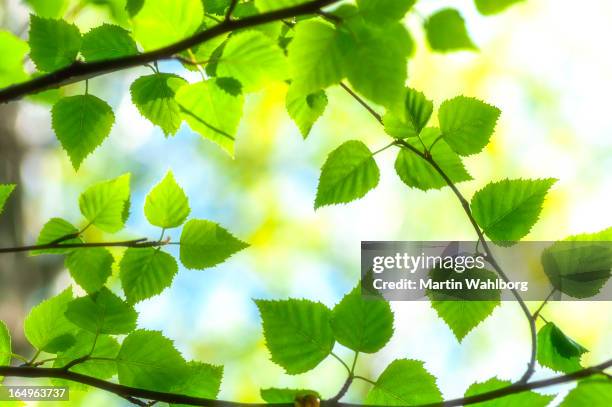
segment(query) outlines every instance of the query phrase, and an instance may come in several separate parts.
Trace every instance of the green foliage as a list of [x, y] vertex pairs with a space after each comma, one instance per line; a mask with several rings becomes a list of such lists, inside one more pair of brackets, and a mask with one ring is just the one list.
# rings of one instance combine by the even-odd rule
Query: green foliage
[[587, 350], [567, 336], [553, 323], [549, 322], [540, 329], [537, 336], [537, 359], [539, 364], [560, 372], [569, 373], [581, 369], [580, 359], [582, 354], [588, 351]]
[[81, 35], [78, 28], [74, 24], [70, 24], [63, 20], [41, 18], [31, 14], [29, 35], [30, 57], [40, 71], [53, 71], [64, 67], [74, 62], [79, 52], [81, 45]]
[[265, 402], [273, 404], [278, 403], [292, 403], [298, 398], [305, 396], [313, 396], [319, 398], [321, 398], [317, 392], [309, 390], [299, 389], [275, 388], [269, 388], [267, 389], [261, 389], [260, 392], [261, 397]]
[[305, 372], [314, 368], [329, 355], [334, 345], [334, 334], [330, 325], [331, 311], [323, 304], [306, 300], [291, 299], [283, 301], [256, 300], [262, 319], [266, 344], [271, 355], [271, 360], [285, 369], [288, 374], [297, 374]]
[[[510, 407], [514, 406], [537, 407], [545, 407], [551, 402], [554, 396], [542, 395], [532, 391], [526, 391], [514, 394], [500, 398], [473, 404], [473, 406], [480, 407]], [[465, 396], [468, 397], [496, 390], [511, 385], [511, 381], [505, 381], [495, 378], [491, 378], [485, 382], [472, 384], [466, 391]]]
[[489, 184], [474, 194], [471, 203], [471, 208], [475, 219], [486, 235], [494, 241], [499, 242], [509, 242], [518, 241], [527, 234], [536, 222], [541, 211], [546, 193], [556, 180], [551, 178], [535, 180], [505, 180]]
[[57, 18], [62, 16], [68, 7], [69, 3], [69, 0], [25, 0], [25, 2], [32, 8], [36, 15], [47, 18]]
[[287, 111], [298, 127], [304, 139], [308, 136], [314, 124], [323, 113], [328, 103], [328, 99], [325, 92], [323, 90], [305, 96], [295, 92], [294, 88], [290, 86], [286, 98], [286, 107]]
[[25, 80], [27, 76], [23, 66], [23, 61], [27, 53], [29, 48], [27, 43], [11, 33], [6, 31], [0, 31], [0, 53], [2, 56], [2, 63], [0, 66], [0, 88]]
[[33, 308], [25, 320], [24, 325], [24, 332], [27, 339], [36, 349], [50, 353], [56, 353], [69, 349], [75, 342], [74, 334], [75, 336], [77, 329], [66, 317], [65, 314], [69, 303], [73, 300], [72, 289], [69, 287], [58, 295], [42, 302]]
[[136, 328], [137, 313], [132, 307], [118, 297], [105, 287], [99, 291], [84, 297], [79, 297], [69, 303], [65, 315], [70, 321], [79, 327], [94, 334], [127, 334]]
[[[199, 362], [189, 362], [187, 365], [187, 375], [185, 379], [173, 388], [173, 392], [190, 396], [204, 398], [215, 399], [219, 392], [223, 374], [223, 367]], [[173, 404], [174, 407], [183, 406], [187, 406], [182, 404]]]
[[175, 98], [176, 93], [180, 87], [188, 83], [178, 75], [162, 73], [157, 73], [152, 75], [142, 76], [132, 83], [130, 90], [133, 102], [143, 116], [162, 129], [165, 135], [172, 135], [176, 133], [181, 125], [182, 119], [180, 107]]
[[146, 0], [140, 8], [132, 7], [132, 15], [133, 35], [137, 42], [141, 44], [145, 51], [156, 49], [181, 40], [195, 33], [201, 25], [203, 17], [203, 6], [201, 0], [183, 0], [179, 2], [172, 0]]
[[97, 148], [108, 136], [114, 122], [114, 115], [111, 107], [104, 101], [92, 95], [77, 95], [60, 99], [52, 108], [52, 125], [58, 139], [68, 154], [75, 170], [78, 170], [83, 160]]
[[212, 267], [223, 262], [237, 252], [247, 247], [248, 244], [238, 239], [225, 229], [212, 221], [193, 219], [185, 223], [180, 239], [180, 259], [184, 266], [190, 269], [203, 269]]
[[442, 397], [440, 391], [437, 386], [435, 377], [430, 374], [423, 366], [423, 362], [413, 360], [399, 359], [393, 361], [383, 372], [367, 395], [364, 403], [374, 405], [414, 405], [427, 403], [442, 402]]
[[168, 229], [177, 227], [183, 224], [190, 212], [188, 199], [183, 190], [176, 182], [172, 172], [169, 170], [163, 180], [152, 189], [146, 197], [144, 210], [146, 218], [153, 225]]
[[433, 103], [425, 97], [425, 95], [421, 92], [408, 88], [405, 95], [403, 117], [388, 111], [383, 118], [385, 132], [395, 138], [404, 139], [410, 137], [417, 137], [428, 123], [433, 111]]
[[170, 286], [174, 277], [178, 271], [178, 266], [175, 259], [170, 255], [158, 249], [150, 248], [128, 248], [121, 259], [120, 266], [120, 277], [123, 289], [129, 302], [135, 303], [159, 294], [166, 288]]
[[15, 184], [0, 184], [0, 214], [2, 214], [6, 202], [12, 193], [15, 188]]
[[119, 383], [123, 385], [158, 391], [170, 391], [184, 381], [189, 376], [189, 368], [181, 355], [174, 347], [172, 341], [164, 337], [159, 331], [136, 330], [128, 335], [123, 342], [116, 359], [117, 363]]
[[346, 28], [342, 27], [344, 33], [343, 38], [343, 67], [347, 78], [355, 90], [372, 101], [393, 110], [400, 110], [404, 93], [404, 87], [407, 77], [407, 59], [413, 50], [412, 40], [404, 25], [398, 22], [389, 21], [382, 25], [372, 24], [358, 16], [348, 19]]
[[[401, 149], [398, 153], [395, 163], [395, 168], [397, 173], [400, 178], [406, 185], [426, 191], [432, 189], [439, 189], [448, 185], [444, 179], [427, 161], [406, 149]], [[438, 138], [441, 134], [438, 128], [427, 128], [422, 131], [418, 141], [413, 139], [406, 141], [418, 149], [422, 151], [422, 146], [421, 142], [427, 146], [431, 146], [435, 142], [434, 146], [430, 151], [431, 156], [439, 166], [447, 175], [453, 183], [457, 183], [472, 180], [472, 178], [465, 168], [460, 158], [448, 145], [444, 140]]]
[[69, 253], [65, 260], [65, 265], [75, 282], [81, 286], [87, 293], [94, 293], [102, 288], [112, 273], [112, 266], [114, 259], [111, 253], [105, 248], [100, 247], [98, 248], [91, 248], [75, 250]]
[[[474, 290], [464, 289], [458, 290], [444, 289], [442, 290], [428, 290], [427, 294], [431, 301], [431, 305], [436, 311], [438, 315], [451, 329], [460, 343], [468, 333], [486, 319], [500, 303], [500, 290]], [[485, 269], [469, 268], [460, 274], [448, 269], [433, 269], [430, 273], [431, 279], [436, 282], [451, 280], [462, 283], [463, 287], [467, 287], [466, 280], [493, 281], [498, 279], [497, 274]]]
[[129, 32], [118, 26], [108, 24], [104, 24], [92, 29], [83, 36], [81, 52], [86, 61], [93, 61], [111, 59], [138, 53], [136, 45]]
[[472, 41], [468, 33], [463, 16], [455, 9], [447, 8], [437, 12], [429, 17], [425, 23], [425, 28], [427, 39], [432, 50], [440, 52], [449, 52], [461, 50], [477, 50], [476, 46]]
[[[77, 228], [67, 221], [60, 218], [52, 218], [44, 225], [40, 233], [36, 242], [36, 245], [42, 245], [52, 243], [67, 236], [72, 235], [76, 236], [79, 232]], [[72, 252], [71, 248], [56, 248], [52, 249], [36, 250], [31, 251], [32, 255], [45, 254], [66, 254]], [[80, 243], [83, 241], [78, 237], [63, 240], [61, 243], [66, 244], [71, 244]]]
[[558, 407], [582, 407], [586, 406], [593, 407], [609, 407], [612, 403], [612, 383], [608, 378], [605, 377], [601, 378], [593, 378], [580, 381], [576, 387], [570, 391]]
[[298, 94], [306, 95], [314, 93], [340, 81], [343, 77], [343, 54], [339, 39], [342, 35], [328, 22], [307, 20], [299, 23], [295, 26], [295, 34], [288, 48], [288, 58], [291, 76], [293, 80], [292, 86]]
[[243, 95], [228, 92], [223, 86], [225, 82], [220, 79], [209, 79], [209, 80], [187, 85], [179, 89], [176, 94], [176, 98], [184, 118], [192, 129], [208, 139], [216, 143], [231, 155], [233, 155], [235, 135], [240, 121], [244, 99]]
[[393, 315], [389, 303], [383, 299], [369, 298], [362, 297], [360, 284], [358, 285], [335, 306], [332, 312], [331, 323], [335, 339], [341, 344], [353, 350], [366, 353], [374, 353], [383, 348], [393, 335]]
[[258, 31], [244, 31], [231, 36], [223, 48], [222, 54], [216, 65], [216, 75], [220, 77], [233, 77], [241, 83], [245, 92], [257, 90], [269, 82], [287, 80], [288, 68], [286, 58], [281, 48], [269, 37]]
[[[568, 241], [557, 242], [543, 252], [541, 259], [544, 270], [552, 285], [558, 290], [574, 298], [587, 298], [596, 295], [607, 282], [610, 277], [612, 268], [612, 250], [609, 244], [602, 244], [597, 241], [601, 235], [601, 240], [606, 240], [604, 234], [609, 231], [596, 234], [579, 236]], [[580, 242], [583, 238], [587, 242]]]
[[[57, 359], [53, 362], [53, 367], [63, 367], [72, 361], [88, 355], [94, 358], [104, 358], [115, 359], [119, 351], [120, 346], [115, 339], [107, 335], [95, 335], [86, 331], [81, 331], [76, 335], [74, 345], [57, 355]], [[70, 371], [83, 374], [105, 380], [109, 379], [117, 373], [117, 366], [114, 361], [93, 359], [80, 363], [70, 368]], [[69, 384], [72, 390], [76, 384], [71, 382]], [[68, 385], [68, 383], [57, 383], [60, 385]]]
[[442, 103], [438, 113], [441, 130], [444, 138], [450, 147], [456, 152], [461, 155], [470, 155], [480, 152], [488, 143], [493, 132], [500, 113], [499, 109], [476, 99], [463, 96], [458, 96]]
[[[10, 334], [6, 325], [3, 321], [0, 320], [0, 366], [6, 366], [10, 364], [12, 351], [11, 340]], [[0, 376], [0, 385], [3, 380], [3, 376]]]
[[525, 0], [474, 0], [476, 6], [479, 12], [484, 15], [491, 15], [496, 14], [503, 11], [509, 7]]
[[262, 12], [265, 12], [277, 9], [285, 8], [297, 5], [306, 2], [306, 0], [255, 0], [255, 4], [258, 10]]
[[314, 209], [327, 205], [346, 203], [365, 196], [367, 192], [377, 186], [380, 175], [378, 167], [369, 148], [359, 140], [349, 140], [331, 152], [321, 170]]
[[126, 213], [129, 208], [130, 186], [130, 174], [125, 174], [117, 178], [107, 181], [100, 182], [88, 188], [79, 198], [79, 204], [81, 212], [89, 223], [108, 233], [115, 233], [123, 228], [127, 217]]
[[357, 4], [362, 14], [367, 18], [377, 22], [384, 23], [390, 20], [401, 20], [404, 16], [416, 2], [416, 0], [357, 0]]

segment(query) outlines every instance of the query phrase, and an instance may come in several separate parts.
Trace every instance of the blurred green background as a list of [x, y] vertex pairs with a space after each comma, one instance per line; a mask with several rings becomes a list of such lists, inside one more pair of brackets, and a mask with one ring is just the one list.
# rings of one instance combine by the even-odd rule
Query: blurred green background
[[[331, 357], [313, 371], [299, 376], [285, 376], [281, 368], [270, 362], [261, 331], [259, 317], [252, 298], [304, 297], [333, 305], [358, 281], [360, 240], [474, 240], [474, 232], [449, 189], [425, 193], [407, 188], [395, 174], [393, 149], [375, 156], [381, 171], [380, 185], [363, 199], [350, 204], [313, 210], [318, 174], [328, 152], [348, 139], [362, 140], [374, 150], [389, 142], [379, 125], [340, 88], [330, 88], [328, 108], [305, 142], [283, 108], [287, 86], [280, 82], [248, 97], [233, 159], [184, 125], [175, 137], [167, 139], [137, 112], [130, 99], [129, 84], [147, 70], [143, 67], [90, 80], [90, 91], [111, 103], [117, 118], [109, 139], [75, 173], [51, 130], [49, 107], [34, 100], [0, 107], [0, 181], [20, 184], [0, 224], [0, 245], [32, 243], [48, 218], [58, 215], [78, 224], [77, 197], [91, 183], [131, 171], [133, 197], [127, 237], [157, 237], [158, 232], [146, 222], [142, 212], [145, 193], [171, 169], [191, 200], [192, 216], [217, 221], [253, 246], [215, 268], [203, 271], [180, 270], [169, 290], [138, 305], [140, 327], [163, 331], [187, 357], [226, 366], [220, 398], [258, 402], [260, 387], [300, 387], [318, 389], [324, 397], [334, 395], [345, 379], [345, 370]], [[601, 0], [574, 3], [551, 0], [528, 0], [495, 17], [479, 16], [470, 1], [420, 1], [406, 20], [419, 46], [409, 65], [409, 83], [437, 103], [459, 94], [477, 97], [501, 108], [502, 115], [491, 143], [482, 154], [467, 159], [467, 167], [476, 180], [459, 185], [467, 197], [492, 179], [558, 177], [538, 223], [528, 236], [528, 240], [554, 240], [576, 233], [597, 231], [612, 225], [612, 125], [609, 99], [612, 92], [612, 55], [607, 51], [612, 33], [612, 2]], [[506, 302], [460, 344], [427, 302], [395, 303], [395, 336], [380, 354], [360, 358], [358, 370], [374, 379], [395, 357], [425, 360], [427, 369], [435, 375], [445, 398], [459, 397], [470, 384], [493, 376], [514, 380], [522, 374], [529, 356], [528, 326], [517, 304]], [[59, 258], [5, 256], [0, 261], [0, 319], [7, 321], [20, 352], [29, 352], [22, 335], [22, 320], [32, 306], [72, 283]], [[590, 351], [582, 360], [586, 366], [609, 358], [612, 345], [612, 315], [609, 303], [570, 302], [549, 304], [543, 314]], [[423, 40], [422, 17], [449, 4], [460, 9], [480, 51], [433, 55]], [[105, 21], [122, 20], [122, 0], [73, 2], [65, 12], [84, 31]], [[4, 0], [0, 2], [1, 28], [26, 37], [29, 7], [20, 0]], [[71, 402], [57, 405], [107, 406], [128, 404], [111, 395], [95, 391], [81, 394], [73, 392]], [[178, 63], [164, 62], [159, 67], [197, 81], [198, 75], [184, 70]], [[359, 401], [366, 387], [355, 386], [346, 400]], [[66, 94], [82, 92], [83, 83], [64, 88]], [[551, 370], [539, 369], [535, 378], [551, 375]], [[337, 345], [339, 355], [351, 354]]]

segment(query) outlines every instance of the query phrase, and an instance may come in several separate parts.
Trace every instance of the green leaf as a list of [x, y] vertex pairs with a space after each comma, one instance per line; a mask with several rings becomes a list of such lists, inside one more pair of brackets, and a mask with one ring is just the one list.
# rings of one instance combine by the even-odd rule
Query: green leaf
[[335, 338], [339, 343], [355, 351], [367, 353], [374, 353], [383, 348], [393, 335], [393, 323], [394, 317], [388, 302], [382, 299], [364, 298], [361, 293], [361, 288], [359, 284], [335, 306], [332, 312], [331, 324]]
[[417, 137], [421, 132], [428, 122], [433, 112], [433, 103], [425, 97], [425, 95], [421, 92], [408, 88], [406, 91], [404, 109], [405, 119], [389, 111], [384, 115], [383, 120], [385, 132], [395, 138], [404, 139], [410, 137]]
[[525, 0], [474, 0], [476, 7], [481, 14], [486, 15], [491, 15], [496, 14], [503, 11], [509, 7]]
[[405, 15], [416, 2], [416, 0], [357, 0], [357, 4], [362, 14], [367, 18], [379, 23], [383, 23], [389, 20], [401, 20]]
[[24, 60], [29, 48], [27, 43], [11, 33], [7, 31], [0, 31], [0, 55], [2, 55], [2, 63], [0, 66], [0, 88], [26, 80], [28, 77], [24, 69]]
[[105, 248], [101, 247], [97, 248], [85, 248], [72, 251], [65, 259], [65, 265], [75, 282], [81, 286], [86, 292], [91, 293], [98, 291], [102, 288], [112, 273], [112, 266], [114, 259], [111, 253]]
[[323, 113], [328, 103], [327, 97], [324, 91], [318, 91], [318, 92], [306, 95], [302, 95], [297, 92], [295, 92], [293, 87], [290, 87], [286, 96], [286, 107], [287, 111], [298, 127], [304, 139], [308, 136], [314, 124]]
[[158, 73], [147, 76], [141, 76], [132, 83], [130, 89], [132, 100], [142, 115], [153, 123], [161, 128], [166, 136], [175, 134], [181, 125], [182, 119], [180, 107], [175, 98], [177, 90], [188, 83], [179, 76], [172, 74], [162, 73]]
[[231, 94], [222, 87], [223, 82], [218, 79], [211, 79], [206, 81], [188, 85], [179, 89], [176, 95], [176, 99], [181, 109], [184, 118], [192, 129], [220, 146], [231, 155], [233, 155], [235, 137], [242, 113], [244, 98], [241, 94]]
[[[36, 245], [43, 245], [58, 241], [57, 240], [70, 235], [75, 235], [79, 233], [78, 229], [66, 220], [59, 218], [52, 218], [44, 225], [37, 239]], [[75, 249], [67, 248], [60, 248], [56, 249], [49, 249], [35, 250], [31, 252], [32, 255], [47, 254], [66, 254], [70, 253]], [[78, 237], [75, 237], [70, 239], [62, 241], [58, 244], [75, 244], [82, 243], [82, 239]]]
[[133, 55], [138, 53], [136, 44], [128, 31], [118, 26], [109, 24], [104, 24], [94, 28], [84, 35], [82, 43], [81, 52], [86, 61], [90, 62], [92, 61], [112, 59], [129, 55]]
[[399, 359], [392, 362], [383, 372], [379, 377], [374, 386], [367, 395], [366, 400], [366, 404], [379, 405], [408, 405], [441, 402], [442, 398], [440, 391], [437, 386], [435, 377], [428, 372], [424, 367], [422, 362], [414, 360]]
[[264, 337], [273, 362], [283, 367], [288, 374], [297, 374], [306, 372], [314, 368], [331, 353], [335, 341], [332, 329], [330, 324], [331, 312], [325, 305], [307, 300], [290, 299], [285, 301], [256, 300], [263, 323]]
[[297, 93], [304, 95], [314, 93], [331, 85], [339, 83], [344, 76], [343, 67], [343, 55], [340, 45], [340, 33], [331, 25], [325, 22], [308, 20], [298, 23], [295, 27], [295, 33], [293, 39], [288, 47], [288, 58], [293, 85]]
[[383, 25], [372, 24], [354, 17], [348, 24], [346, 38], [354, 38], [354, 44], [346, 45], [346, 51], [344, 55], [344, 71], [351, 85], [356, 91], [372, 101], [393, 110], [401, 109], [407, 75], [407, 59], [413, 50], [413, 42], [404, 25], [398, 22], [389, 21]]
[[[194, 397], [216, 399], [218, 395], [223, 375], [223, 367], [208, 364], [200, 362], [192, 362], [187, 363], [188, 371], [187, 378], [175, 387], [171, 392]], [[170, 404], [174, 407], [179, 407], [188, 406], [187, 404]]]
[[429, 17], [426, 21], [424, 26], [426, 33], [427, 39], [432, 50], [440, 52], [449, 52], [461, 50], [476, 50], [478, 49], [469, 36], [463, 17], [456, 9], [447, 8], [437, 12]]
[[498, 278], [496, 274], [486, 269], [469, 268], [461, 273], [456, 272], [452, 269], [432, 269], [429, 276], [434, 282], [443, 283], [448, 280], [462, 283], [464, 288], [455, 290], [449, 289], [433, 290], [427, 290], [427, 294], [431, 301], [431, 305], [436, 311], [438, 315], [451, 329], [460, 343], [468, 333], [486, 319], [500, 303], [500, 290], [474, 290], [467, 288], [466, 281], [473, 280], [495, 282]]
[[2, 213], [6, 202], [12, 193], [16, 186], [15, 184], [0, 184], [0, 214]]
[[206, 12], [218, 15], [224, 15], [224, 12], [230, 4], [230, 0], [203, 0], [204, 8]]
[[136, 328], [137, 313], [134, 308], [118, 297], [107, 288], [105, 286], [99, 291], [84, 297], [77, 298], [67, 305], [66, 317], [73, 323], [79, 327], [95, 334], [111, 334], [116, 335], [123, 334], [127, 334]]
[[120, 384], [133, 387], [158, 391], [169, 391], [186, 380], [189, 374], [189, 368], [181, 355], [174, 347], [172, 341], [164, 337], [159, 331], [137, 330], [126, 337], [117, 356], [118, 376]]
[[[406, 185], [426, 191], [432, 189], [439, 189], [448, 185], [444, 179], [426, 160], [409, 150], [402, 148], [399, 152], [395, 162], [395, 168], [397, 173], [400, 178]], [[434, 148], [429, 150], [432, 157], [438, 165], [454, 183], [472, 180], [472, 178], [465, 168], [460, 158], [448, 145], [443, 139], [436, 141], [441, 132], [436, 128], [425, 128], [421, 134], [421, 139], [425, 145], [430, 146], [435, 142]], [[421, 141], [409, 140], [407, 142], [411, 144], [417, 149], [422, 150]]]
[[378, 184], [380, 175], [378, 167], [369, 148], [360, 141], [351, 140], [344, 143], [329, 154], [327, 159], [321, 170], [315, 204], [315, 209], [327, 205], [349, 202], [363, 197]]
[[[612, 248], [610, 244], [596, 241], [600, 235], [602, 240], [606, 240], [602, 234], [576, 236], [567, 241], [557, 242], [543, 251], [541, 259], [543, 268], [551, 283], [556, 289], [574, 298], [587, 298], [597, 295], [610, 278], [612, 267]], [[577, 237], [581, 240], [572, 240]]]
[[35, 14], [41, 17], [52, 18], [57, 18], [63, 15], [67, 9], [69, 4], [69, 0], [24, 0], [33, 10]]
[[569, 392], [559, 406], [560, 407], [582, 407], [586, 406], [591, 407], [609, 407], [612, 403], [612, 382], [607, 378], [592, 378], [585, 380], [579, 381], [577, 386]]
[[[11, 338], [10, 333], [5, 323], [0, 319], [0, 366], [9, 366], [12, 358], [12, 353]], [[0, 382], [1, 384], [4, 378], [0, 375]]]
[[[76, 336], [76, 340], [73, 346], [57, 355], [57, 359], [53, 362], [53, 367], [60, 368], [66, 365], [72, 361], [87, 355], [96, 358], [106, 358], [115, 359], [119, 351], [120, 347], [116, 340], [107, 335], [95, 335], [86, 331], [81, 331]], [[117, 366], [114, 361], [102, 360], [87, 360], [70, 368], [70, 371], [105, 380], [109, 379], [117, 373]], [[71, 390], [76, 383], [70, 382]], [[68, 382], [58, 383], [60, 385], [66, 385]]]
[[[531, 391], [526, 391], [499, 398], [479, 403], [471, 404], [476, 407], [511, 407], [515, 406], [536, 407], [546, 407], [554, 398], [554, 396], [544, 395]], [[509, 386], [513, 383], [509, 381], [505, 381], [495, 378], [491, 378], [485, 382], [472, 384], [465, 392], [465, 397], [475, 396], [479, 394], [485, 393]]]
[[72, 301], [73, 297], [71, 288], [69, 287], [58, 295], [42, 302], [33, 308], [25, 319], [24, 326], [24, 332], [27, 339], [36, 349], [50, 353], [57, 353], [66, 350], [74, 344], [75, 340], [74, 336], [77, 331], [77, 327], [70, 322], [65, 316], [68, 304]]
[[80, 196], [79, 201], [80, 210], [83, 215], [89, 222], [105, 232], [112, 233], [117, 232], [123, 228], [126, 220], [125, 215], [126, 209], [129, 209], [130, 188], [129, 184], [130, 180], [130, 174], [128, 173], [117, 178], [110, 180], [97, 183], [90, 187]]
[[479, 152], [487, 145], [495, 127], [498, 118], [500, 114], [500, 110], [477, 99], [463, 96], [458, 96], [442, 103], [438, 113], [440, 125], [444, 138], [452, 149], [460, 155], [471, 155]]
[[255, 0], [255, 4], [257, 8], [260, 12], [265, 12], [278, 9], [291, 7], [299, 4], [307, 2], [309, 0]]
[[261, 398], [267, 403], [273, 404], [288, 403], [292, 403], [296, 401], [296, 400], [305, 396], [313, 396], [320, 399], [321, 398], [320, 394], [315, 391], [309, 390], [299, 389], [277, 388], [268, 388], [266, 389], [261, 389], [260, 394]]
[[129, 302], [135, 303], [159, 294], [167, 287], [171, 285], [174, 277], [178, 271], [178, 266], [175, 259], [170, 255], [158, 249], [152, 248], [128, 248], [125, 253], [120, 263], [120, 276], [122, 287]]
[[514, 180], [505, 180], [488, 184], [474, 194], [470, 205], [475, 219], [486, 235], [494, 241], [499, 242], [511, 242], [518, 241], [527, 234], [536, 222], [541, 211], [546, 193], [557, 180], [550, 178], [545, 179], [529, 180], [518, 179]]
[[231, 36], [223, 48], [221, 59], [217, 62], [216, 73], [218, 77], [233, 77], [242, 84], [246, 92], [258, 90], [268, 82], [275, 81], [282, 81], [288, 77], [288, 68], [286, 58], [281, 48], [269, 37], [259, 31], [244, 31]]
[[58, 139], [68, 154], [75, 170], [78, 170], [83, 160], [97, 148], [108, 136], [114, 122], [114, 115], [111, 107], [104, 101], [92, 95], [77, 95], [60, 99], [52, 108], [52, 125]]
[[172, 172], [169, 170], [163, 180], [152, 189], [146, 197], [144, 210], [146, 218], [153, 225], [168, 229], [177, 227], [183, 224], [190, 212], [188, 199], [183, 190], [176, 182]]
[[539, 364], [552, 369], [558, 372], [571, 373], [581, 369], [580, 359], [582, 354], [587, 352], [587, 350], [567, 336], [553, 323], [549, 322], [540, 329], [537, 335], [537, 359]]
[[70, 24], [64, 20], [60, 20], [41, 18], [31, 14], [29, 34], [30, 57], [40, 71], [54, 71], [69, 65], [74, 62], [81, 47], [81, 35], [78, 28], [74, 24]]
[[137, 10], [133, 10], [132, 21], [134, 38], [141, 44], [145, 51], [157, 49], [184, 39], [195, 33], [201, 25], [204, 11], [201, 0], [184, 0], [177, 2], [174, 0], [148, 0]]
[[192, 219], [186, 223], [183, 229], [180, 240], [180, 258], [183, 265], [189, 269], [203, 269], [212, 267], [223, 262], [237, 252], [246, 248], [248, 244], [238, 239], [225, 229], [217, 224], [207, 220], [202, 220]]

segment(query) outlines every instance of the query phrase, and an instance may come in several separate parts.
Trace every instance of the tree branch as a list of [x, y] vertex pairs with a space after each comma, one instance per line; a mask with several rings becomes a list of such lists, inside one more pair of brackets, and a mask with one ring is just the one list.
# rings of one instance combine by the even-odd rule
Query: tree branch
[[103, 242], [81, 243], [61, 243], [65, 239], [58, 241], [46, 244], [23, 246], [18, 247], [0, 248], [0, 254], [5, 253], [13, 253], [40, 250], [59, 249], [76, 249], [98, 247], [121, 247], [134, 248], [157, 247], [170, 244], [169, 240], [157, 241], [150, 241], [145, 238], [140, 238], [125, 241]]
[[173, 59], [175, 55], [180, 53], [194, 46], [225, 33], [293, 17], [315, 13], [324, 7], [338, 2], [341, 0], [314, 0], [309, 2], [290, 7], [250, 16], [237, 20], [231, 19], [225, 20], [214, 26], [185, 39], [156, 50], [135, 55], [131, 55], [114, 59], [89, 62], [83, 62], [77, 61], [64, 68], [0, 90], [0, 103], [5, 103], [22, 98], [27, 95], [77, 82], [113, 72], [142, 65], [161, 60]]
[[[31, 378], [53, 378], [67, 380], [84, 384], [110, 392], [125, 399], [141, 399], [162, 402], [187, 404], [197, 406], [220, 407], [268, 407], [272, 405], [264, 403], [247, 403], [218, 400], [188, 396], [179, 394], [142, 389], [126, 386], [58, 368], [14, 367], [0, 366], [0, 376]], [[417, 405], [410, 407], [450, 407], [467, 405], [500, 398], [517, 393], [574, 381], [601, 373], [612, 366], [612, 359], [601, 364], [568, 374], [528, 383], [519, 383], [491, 391], [472, 396], [449, 400], [442, 402]], [[321, 407], [362, 407], [364, 405], [339, 402], [335, 400], [321, 401]], [[271, 404], [275, 407], [294, 407], [294, 403]]]
[[[437, 173], [441, 176], [453, 192], [463, 208], [485, 251], [488, 261], [499, 275], [505, 282], [509, 282], [509, 279], [494, 257], [482, 231], [473, 216], [469, 203], [450, 178], [438, 164], [427, 149], [422, 152], [402, 139], [397, 139], [394, 143], [400, 147], [409, 150], [420, 157], [432, 166]], [[536, 318], [533, 317], [526, 304], [516, 289], [512, 289], [511, 292], [519, 304], [529, 324], [531, 343], [531, 349], [530, 358], [525, 373], [518, 382], [525, 382], [534, 374], [535, 367], [537, 340]], [[370, 105], [341, 81], [340, 86], [344, 89], [352, 96], [383, 126], [383, 121], [381, 115], [376, 112]]]

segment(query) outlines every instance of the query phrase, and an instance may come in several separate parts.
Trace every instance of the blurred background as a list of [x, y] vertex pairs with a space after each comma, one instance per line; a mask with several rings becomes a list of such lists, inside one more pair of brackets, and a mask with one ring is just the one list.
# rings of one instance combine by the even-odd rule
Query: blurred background
[[[125, 237], [157, 237], [158, 231], [146, 223], [142, 210], [146, 193], [171, 169], [191, 200], [192, 216], [216, 221], [253, 245], [216, 268], [200, 271], [180, 270], [169, 290], [138, 305], [140, 327], [163, 331], [187, 357], [226, 366], [220, 399], [259, 401], [259, 388], [274, 387], [316, 388], [325, 398], [334, 395], [345, 378], [344, 368], [331, 357], [306, 375], [288, 376], [269, 360], [253, 298], [304, 297], [332, 306], [358, 282], [360, 240], [474, 240], [475, 234], [449, 189], [427, 193], [407, 188], [394, 173], [394, 151], [389, 149], [375, 157], [381, 169], [381, 184], [364, 198], [351, 204], [312, 210], [319, 172], [327, 153], [347, 139], [361, 139], [374, 150], [388, 144], [388, 137], [371, 117], [340, 88], [330, 88], [328, 109], [305, 141], [283, 108], [287, 85], [280, 83], [248, 96], [233, 159], [184, 125], [176, 135], [168, 139], [140, 115], [130, 99], [129, 84], [147, 70], [143, 67], [90, 80], [90, 92], [111, 103], [117, 118], [109, 139], [75, 173], [51, 130], [49, 106], [43, 102], [54, 97], [53, 92], [34, 99], [0, 106], [0, 181], [19, 184], [0, 221], [0, 247], [33, 243], [45, 221], [57, 215], [79, 225], [77, 197], [91, 183], [132, 172], [132, 212]], [[558, 177], [538, 223], [528, 236], [528, 240], [554, 240], [576, 233], [597, 231], [612, 225], [612, 125], [609, 100], [612, 93], [612, 54], [607, 52], [612, 34], [612, 2], [592, 0], [577, 3], [548, 0], [528, 0], [492, 17], [479, 16], [471, 0], [420, 1], [406, 20], [419, 46], [409, 65], [409, 83], [437, 103], [459, 94], [477, 97], [501, 108], [503, 113], [492, 141], [483, 153], [467, 160], [467, 167], [476, 180], [458, 186], [468, 196], [487, 182], [508, 177]], [[459, 397], [471, 383], [494, 377], [516, 381], [525, 368], [530, 349], [528, 327], [517, 304], [508, 301], [460, 343], [427, 302], [393, 303], [396, 335], [379, 355], [360, 357], [357, 371], [374, 379], [395, 358], [420, 359], [436, 378], [445, 398]], [[22, 334], [22, 320], [32, 306], [72, 284], [60, 257], [4, 255], [0, 258], [0, 318], [8, 324], [20, 353], [30, 353]], [[612, 346], [612, 316], [609, 303], [570, 302], [549, 304], [543, 314], [589, 350], [582, 363], [588, 366], [609, 359]], [[478, 51], [434, 55], [423, 41], [422, 18], [450, 4], [461, 10]], [[103, 22], [123, 19], [123, 0], [73, 2], [65, 13], [84, 31]], [[26, 38], [29, 7], [22, 0], [0, 0], [0, 27]], [[71, 405], [120, 406], [127, 402], [102, 392], [72, 393]], [[177, 63], [160, 63], [160, 69], [198, 80]], [[358, 402], [368, 388], [358, 383], [346, 398]], [[61, 90], [66, 94], [82, 92], [82, 83]], [[534, 378], [550, 377], [552, 371], [540, 368]], [[347, 357], [350, 353], [337, 344], [336, 352]], [[564, 388], [547, 388], [543, 392], [556, 393]]]

